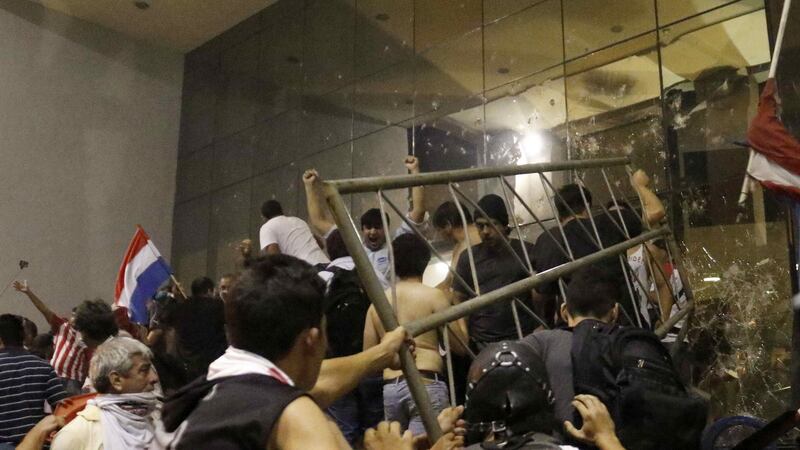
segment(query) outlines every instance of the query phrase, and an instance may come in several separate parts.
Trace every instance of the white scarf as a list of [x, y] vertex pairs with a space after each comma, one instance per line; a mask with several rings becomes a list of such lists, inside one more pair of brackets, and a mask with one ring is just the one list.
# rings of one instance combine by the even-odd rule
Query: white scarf
[[210, 364], [207, 376], [207, 380], [212, 380], [225, 377], [236, 376], [248, 374], [262, 374], [270, 376], [285, 384], [294, 386], [293, 380], [277, 366], [269, 360], [261, 356], [251, 352], [229, 346], [224, 354]]
[[[107, 394], [99, 395], [88, 402], [98, 407], [101, 411], [100, 420], [103, 431], [104, 450], [143, 450], [148, 448], [153, 438], [154, 427], [151, 415], [156, 406], [157, 398], [155, 394], [151, 392], [123, 394]], [[139, 414], [120, 406], [124, 404], [132, 405], [142, 410]]]

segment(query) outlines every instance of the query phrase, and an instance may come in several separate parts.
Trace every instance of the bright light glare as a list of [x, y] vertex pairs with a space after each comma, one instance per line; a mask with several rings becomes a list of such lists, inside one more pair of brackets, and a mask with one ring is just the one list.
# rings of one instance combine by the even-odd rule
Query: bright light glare
[[534, 131], [525, 134], [525, 135], [520, 142], [520, 146], [526, 157], [529, 162], [535, 161], [542, 156], [542, 152], [544, 148], [544, 141], [540, 133]]
[[708, 282], [718, 282], [722, 279], [721, 278], [716, 276], [711, 276], [713, 277], [707, 277], [703, 278], [703, 281]]
[[448, 264], [440, 261], [428, 265], [423, 275], [423, 284], [433, 287], [437, 286], [440, 283], [445, 280], [449, 272], [448, 268]]

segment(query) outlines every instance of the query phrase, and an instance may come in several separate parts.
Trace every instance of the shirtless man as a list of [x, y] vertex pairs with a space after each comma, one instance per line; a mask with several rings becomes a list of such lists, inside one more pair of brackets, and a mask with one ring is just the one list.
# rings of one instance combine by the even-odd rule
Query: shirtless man
[[[430, 251], [420, 238], [412, 234], [401, 234], [392, 243], [395, 261], [395, 270], [398, 280], [396, 287], [396, 312], [400, 325], [448, 308], [450, 303], [442, 291], [422, 285], [422, 275], [430, 259]], [[434, 409], [437, 414], [449, 406], [447, 385], [443, 379], [443, 362], [439, 350], [439, 339], [435, 330], [419, 335], [415, 340], [416, 353], [415, 358], [416, 364], [425, 379], [426, 387]], [[402, 429], [408, 429], [416, 436], [425, 432], [421, 418], [412, 399], [402, 372], [398, 370], [386, 369], [383, 372], [384, 384], [383, 395], [385, 420], [400, 422]], [[372, 305], [368, 311], [364, 334], [364, 350], [368, 349], [378, 344], [385, 331]], [[462, 341], [466, 342], [466, 325], [463, 319], [455, 323], [450, 332], [458, 333]], [[460, 353], [465, 350], [454, 344], [458, 341], [454, 338], [453, 352]], [[392, 299], [391, 290], [387, 290], [387, 298]]]
[[[455, 269], [457, 261], [461, 254], [467, 247], [468, 244], [474, 246], [481, 242], [480, 234], [476, 226], [474, 225], [472, 216], [467, 209], [463, 209], [464, 217], [467, 223], [466, 232], [464, 227], [461, 215], [456, 204], [451, 201], [446, 201], [439, 206], [433, 215], [433, 224], [440, 236], [454, 244], [450, 266]], [[436, 287], [448, 292], [452, 286], [454, 279], [452, 272], [448, 272], [447, 278]]]
[[[200, 448], [289, 450], [313, 448], [347, 450], [351, 448], [337, 428], [323, 413], [323, 408], [355, 387], [361, 377], [387, 367], [398, 367], [397, 351], [407, 338], [401, 327], [387, 333], [383, 341], [367, 351], [346, 357], [325, 360], [327, 341], [323, 303], [325, 284], [309, 264], [288, 255], [270, 255], [254, 260], [238, 281], [229, 300], [225, 305], [231, 345], [222, 356], [212, 363], [206, 376], [197, 379], [167, 401], [163, 410], [163, 422], [170, 448], [175, 450]], [[364, 447], [368, 450], [409, 450], [413, 448], [411, 434], [400, 435], [399, 424], [380, 424], [376, 430], [366, 432]], [[451, 411], [448, 430], [446, 417], [440, 417], [439, 423], [446, 434], [432, 447], [439, 450], [454, 448], [460, 440], [454, 435], [458, 411]]]

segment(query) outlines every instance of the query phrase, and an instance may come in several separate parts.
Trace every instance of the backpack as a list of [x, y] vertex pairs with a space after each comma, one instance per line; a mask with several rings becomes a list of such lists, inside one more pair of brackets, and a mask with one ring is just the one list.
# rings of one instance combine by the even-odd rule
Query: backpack
[[[691, 450], [700, 448], [700, 438], [706, 423], [708, 407], [706, 401], [689, 393], [676, 372], [669, 354], [656, 335], [649, 330], [607, 324], [594, 320], [584, 320], [574, 328], [571, 354], [575, 394], [589, 394], [597, 396], [607, 407], [615, 423], [618, 437], [625, 448], [640, 450], [673, 449]], [[582, 422], [576, 411], [576, 424]]]
[[371, 304], [370, 300], [362, 286], [356, 270], [348, 270], [337, 267], [330, 266], [326, 270], [333, 273], [326, 295], [327, 310], [326, 315], [328, 340], [329, 344], [328, 357], [335, 357], [347, 356], [361, 352], [363, 348], [363, 334], [367, 311]]

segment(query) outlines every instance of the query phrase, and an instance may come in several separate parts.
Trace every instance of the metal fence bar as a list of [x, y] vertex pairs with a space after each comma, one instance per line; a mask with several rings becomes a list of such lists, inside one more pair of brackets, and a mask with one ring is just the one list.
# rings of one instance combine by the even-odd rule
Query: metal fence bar
[[[344, 201], [335, 184], [326, 182], [323, 186], [323, 191], [327, 202], [332, 212], [346, 246], [355, 263], [358, 274], [369, 297], [386, 331], [390, 331], [398, 327], [398, 321], [387, 299], [380, 282], [375, 274], [374, 269], [364, 249], [359, 235], [351, 219]], [[411, 395], [417, 406], [422, 420], [430, 440], [434, 442], [440, 438], [442, 433], [420, 373], [416, 366], [414, 358], [407, 345], [403, 344], [399, 353], [402, 367]]]
[[688, 303], [683, 309], [671, 317], [658, 328], [654, 333], [660, 338], [664, 338], [672, 327], [673, 327], [684, 318], [692, 311], [694, 307], [694, 303]]
[[563, 276], [571, 273], [578, 269], [598, 262], [608, 257], [625, 251], [648, 240], [669, 234], [670, 230], [667, 226], [641, 234], [639, 236], [575, 260], [534, 275], [483, 295], [420, 319], [404, 324], [409, 333], [416, 336], [436, 328], [445, 323], [456, 320], [484, 307], [531, 290], [542, 284], [554, 281]]
[[[618, 257], [620, 265], [625, 281], [626, 286], [634, 313], [636, 317], [636, 322], [640, 328], [643, 328], [642, 315], [639, 309], [638, 298], [632, 285], [629, 275], [629, 266], [627, 261], [627, 257], [620, 254]], [[587, 212], [593, 230], [597, 239], [597, 245], [601, 250], [603, 247], [602, 240], [595, 222], [591, 207], [586, 195], [586, 188], [582, 178], [578, 175], [577, 170], [573, 170], [573, 174], [578, 183], [582, 201]], [[613, 223], [615, 223], [612, 216], [606, 210], [606, 213]], [[622, 235], [629, 239], [630, 237], [626, 232]], [[580, 224], [580, 218], [576, 219]]]
[[523, 245], [526, 242], [524, 241], [520, 226], [516, 218], [515, 211], [511, 208], [512, 204], [505, 185], [504, 183], [505, 179], [504, 177], [498, 177], [507, 207], [507, 209], [510, 213], [519, 242], [520, 241], [525, 261], [527, 265], [528, 273], [533, 273], [533, 269], [529, 254], [525, 245]]
[[[658, 270], [658, 272], [666, 284], [675, 305], [680, 309], [678, 294], [673, 289], [672, 284], [659, 263], [654, 265]], [[641, 215], [637, 215], [645, 229], [652, 229], [651, 224], [645, 218], [647, 212], [642, 198], [636, 186], [632, 186], [640, 205], [641, 211]], [[651, 276], [655, 276], [653, 269], [653, 262], [655, 260], [649, 247], [645, 243], [644, 248], [646, 254], [646, 260]], [[657, 289], [656, 294], [658, 298], [659, 309], [662, 319], [672, 311], [661, 311], [660, 294]], [[633, 182], [633, 172], [630, 166], [625, 165], [625, 170], [632, 185]], [[669, 261], [675, 263], [671, 251], [667, 250]], [[636, 210], [629, 206], [633, 212]], [[604, 169], [601, 169], [604, 174]], [[679, 270], [679, 277], [681, 272]]]
[[556, 223], [558, 227], [563, 240], [564, 245], [566, 249], [570, 260], [574, 260], [574, 255], [572, 251], [563, 228], [563, 224], [561, 222], [561, 218], [556, 207], [555, 203], [553, 199], [548, 193], [548, 188], [544, 180], [544, 175], [540, 174], [539, 175], [543, 190], [553, 213], [556, 218]]
[[[486, 219], [488, 223], [498, 235], [501, 239], [508, 251], [513, 255], [524, 271], [526, 271], [529, 275], [532, 274], [532, 267], [529, 261], [527, 267], [512, 246], [506, 235], [493, 223], [491, 218], [487, 214], [479, 205], [470, 199], [460, 190], [451, 184], [451, 188], [457, 193], [479, 213]], [[524, 337], [517, 309], [517, 304], [525, 304], [520, 300], [515, 298], [511, 305], [512, 313], [519, 338]], [[545, 328], [549, 328], [544, 320], [542, 319], [531, 310], [526, 307], [526, 311]], [[520, 244], [524, 249], [524, 241], [520, 240]], [[474, 266], [471, 270], [475, 271]]]
[[[419, 230], [418, 226], [411, 221], [404, 215], [400, 211], [398, 207], [384, 194], [384, 200], [401, 218], [418, 236], [422, 237], [428, 248], [435, 257], [443, 262], [447, 262], [431, 243], [426, 239], [424, 237], [423, 233]], [[448, 270], [459, 283], [472, 295], [476, 295], [471, 286], [447, 263]]]
[[380, 210], [381, 218], [381, 222], [384, 233], [385, 244], [388, 248], [389, 263], [390, 269], [390, 278], [389, 280], [391, 292], [391, 305], [396, 315], [397, 313], [397, 296], [396, 287], [397, 279], [395, 269], [395, 262], [394, 251], [390, 236], [391, 236], [383, 199], [384, 197], [382, 190], [378, 190], [377, 194]]
[[445, 362], [448, 382], [450, 406], [456, 406], [455, 388], [454, 381], [454, 374], [452, 362], [451, 346], [449, 340], [449, 332], [447, 327], [439, 327], [439, 333], [441, 334], [445, 352]]
[[[567, 209], [570, 214], [575, 217], [579, 226], [585, 233], [588, 238], [594, 243], [597, 248], [602, 248], [602, 245], [599, 241], [599, 237], [595, 237], [581, 221], [577, 219], [578, 214], [574, 211], [564, 199], [558, 191], [547, 178], [540, 174], [540, 178], [549, 186], [555, 195], [555, 196]], [[590, 208], [585, 211], [591, 218], [591, 210]], [[583, 191], [582, 194], [583, 197]], [[585, 202], [585, 196], [584, 199]]]
[[[526, 210], [532, 217], [537, 225], [551, 238], [563, 255], [569, 259], [572, 259], [567, 251], [557, 240], [550, 230], [544, 226], [543, 222], [532, 210], [505, 178], [501, 177], [504, 187], [508, 188], [520, 202]], [[554, 219], [545, 219], [548, 220], [553, 220], [558, 221], [557, 215]], [[530, 224], [522, 224], [526, 226]]]
[[[568, 254], [568, 258], [570, 261], [574, 261], [574, 255], [572, 252], [569, 242], [566, 237], [561, 219], [553, 199], [548, 192], [548, 188], [544, 180], [544, 175], [540, 173], [539, 176], [543, 191], [553, 214], [556, 219], [556, 223], [562, 237], [564, 245]], [[566, 298], [566, 294], [565, 283], [559, 278], [558, 283], [559, 291], [563, 302]], [[549, 235], [555, 242], [559, 242], [550, 234]]]
[[471, 273], [473, 281], [473, 291], [476, 295], [480, 295], [480, 290], [474, 258], [468, 225], [463, 208], [453, 188], [452, 183], [448, 183], [448, 189], [453, 199], [461, 217], [466, 243], [466, 249], [471, 270]]
[[[422, 240], [434, 256], [441, 261], [446, 263], [449, 272], [453, 275], [453, 279], [457, 281], [472, 295], [476, 295], [475, 293], [466, 281], [450, 266], [436, 249], [424, 236], [416, 224], [415, 224], [404, 215], [403, 215], [398, 207], [382, 192], [382, 196], [384, 200], [416, 234], [422, 238]], [[464, 347], [471, 359], [475, 359], [476, 355], [465, 342], [461, 339], [457, 333], [452, 332], [454, 338]], [[452, 325], [448, 323], [447, 328], [451, 329]]]
[[515, 166], [485, 167], [425, 173], [405, 175], [371, 177], [330, 181], [328, 183], [336, 186], [340, 194], [371, 192], [380, 189], [393, 189], [406, 188], [423, 185], [447, 184], [453, 182], [466, 181], [503, 176], [569, 170], [577, 168], [592, 168], [622, 166], [630, 163], [630, 159], [626, 157], [586, 160], [573, 160], [557, 162], [531, 164]]
[[[498, 226], [494, 224], [491, 217], [475, 202], [470, 199], [460, 190], [456, 187], [451, 185], [454, 191], [460, 195], [474, 210], [487, 220], [488, 224], [501, 239], [506, 248], [514, 257], [522, 269], [528, 273], [532, 273], [532, 269], [522, 259], [514, 249], [505, 233], [500, 230]], [[522, 246], [522, 241], [520, 243]]]

